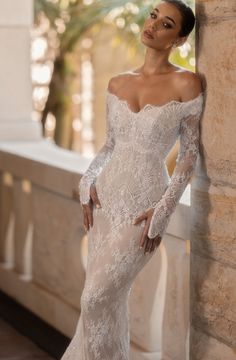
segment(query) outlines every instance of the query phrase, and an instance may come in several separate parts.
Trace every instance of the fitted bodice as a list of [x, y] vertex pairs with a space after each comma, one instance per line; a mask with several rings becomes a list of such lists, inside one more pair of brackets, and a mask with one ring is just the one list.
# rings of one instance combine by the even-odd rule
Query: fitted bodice
[[128, 143], [136, 147], [142, 152], [149, 152], [155, 156], [165, 159], [176, 140], [178, 136], [181, 122], [185, 115], [188, 114], [195, 113], [202, 101], [203, 93], [200, 93], [195, 99], [185, 102], [181, 102], [173, 100], [163, 105], [146, 104], [139, 112], [133, 112], [130, 108], [126, 100], [121, 100], [114, 94], [108, 91], [106, 100], [107, 104], [107, 114], [110, 125], [113, 129], [113, 134], [116, 144], [123, 143], [123, 144]]
[[[193, 99], [183, 102], [173, 100], [163, 105], [146, 104], [139, 112], [132, 111], [128, 103], [107, 90], [106, 95], [106, 104], [107, 138], [103, 147], [90, 165], [80, 182], [80, 190], [82, 203], [88, 202], [88, 188], [92, 182], [95, 183], [102, 207], [113, 222], [115, 226], [125, 223], [130, 223], [138, 215], [151, 207], [163, 206], [168, 220], [166, 206], [169, 204], [163, 204], [159, 201], [169, 193], [165, 201], [174, 200], [174, 206], [184, 188], [192, 170], [198, 150], [198, 138], [199, 134], [198, 121], [202, 110], [203, 92]], [[167, 155], [179, 136], [181, 145], [177, 160], [177, 164], [173, 178], [170, 179], [165, 162]], [[148, 229], [151, 236], [158, 231], [154, 224]], [[159, 223], [159, 232], [165, 228], [161, 228]]]

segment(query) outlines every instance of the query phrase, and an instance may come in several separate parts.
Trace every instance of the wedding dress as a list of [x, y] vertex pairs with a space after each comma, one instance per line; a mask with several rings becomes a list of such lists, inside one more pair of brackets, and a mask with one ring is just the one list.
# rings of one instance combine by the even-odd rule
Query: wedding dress
[[[153, 252], [144, 254], [144, 248], [140, 249], [139, 244], [146, 219], [135, 225], [131, 222], [149, 208], [154, 208], [148, 232], [148, 237], [152, 238], [159, 234], [163, 236], [171, 216], [181, 196], [193, 173], [199, 149], [199, 124], [203, 106], [204, 95], [203, 91], [193, 99], [185, 102], [181, 102], [173, 100], [163, 105], [155, 105], [147, 104], [138, 112], [132, 111], [127, 101], [106, 90], [106, 139], [104, 145], [97, 154], [79, 182], [79, 188], [81, 205], [89, 202], [91, 183], [95, 184], [101, 208], [93, 207], [93, 216], [94, 224], [88, 231], [88, 256], [85, 286], [81, 298], [81, 312], [75, 333], [61, 360], [128, 360], [130, 341], [128, 300], [132, 284], [136, 276], [153, 255], [157, 248]], [[174, 172], [170, 178], [165, 163], [165, 159], [178, 137], [181, 142]]]

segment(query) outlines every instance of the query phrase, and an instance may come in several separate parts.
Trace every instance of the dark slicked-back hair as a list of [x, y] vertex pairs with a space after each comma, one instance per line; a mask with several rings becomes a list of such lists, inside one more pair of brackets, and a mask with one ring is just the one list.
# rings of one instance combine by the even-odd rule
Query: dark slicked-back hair
[[195, 16], [190, 6], [187, 5], [184, 1], [180, 0], [162, 0], [160, 1], [165, 2], [171, 4], [177, 8], [180, 12], [182, 17], [182, 21], [181, 28], [179, 35], [180, 37], [187, 36], [190, 34], [194, 27], [195, 23]]

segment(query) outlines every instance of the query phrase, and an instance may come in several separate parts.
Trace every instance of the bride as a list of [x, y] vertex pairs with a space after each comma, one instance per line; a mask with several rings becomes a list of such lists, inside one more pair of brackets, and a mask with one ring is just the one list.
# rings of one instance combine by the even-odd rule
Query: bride
[[[162, 0], [158, 5], [154, 6], [146, 20], [141, 35], [141, 41], [147, 47], [144, 63], [137, 69], [116, 75], [110, 79], [106, 93], [106, 141], [90, 164], [79, 183], [80, 199], [88, 241], [88, 256], [85, 286], [81, 298], [81, 312], [75, 333], [61, 360], [128, 360], [130, 343], [128, 299], [133, 281], [139, 272], [151, 258], [160, 244], [171, 216], [181, 196], [193, 173], [199, 149], [199, 122], [202, 112], [204, 95], [199, 76], [170, 62], [169, 57], [172, 49], [183, 44], [194, 27], [195, 17], [190, 7], [180, 0]], [[175, 168], [170, 179], [165, 163], [165, 159], [179, 136], [180, 146]]]

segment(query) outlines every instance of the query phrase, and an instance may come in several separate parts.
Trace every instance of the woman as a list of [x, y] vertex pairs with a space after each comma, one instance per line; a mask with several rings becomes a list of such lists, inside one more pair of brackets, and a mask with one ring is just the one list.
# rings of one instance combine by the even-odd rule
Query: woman
[[[132, 284], [137, 274], [152, 257], [160, 243], [170, 218], [193, 172], [199, 148], [199, 123], [203, 102], [203, 93], [199, 76], [187, 70], [174, 65], [168, 60], [172, 48], [183, 44], [194, 27], [195, 18], [191, 9], [180, 0], [163, 0], [151, 12], [145, 22], [141, 35], [141, 41], [147, 48], [144, 64], [138, 69], [120, 74], [109, 81], [107, 92], [107, 132], [106, 141], [79, 182], [80, 198], [84, 216], [84, 223], [88, 233], [88, 256], [86, 280], [81, 299], [81, 314], [74, 337], [61, 360], [129, 360], [129, 347], [130, 343], [128, 299]], [[174, 172], [170, 179], [164, 161], [179, 135], [180, 137], [180, 148]]]

